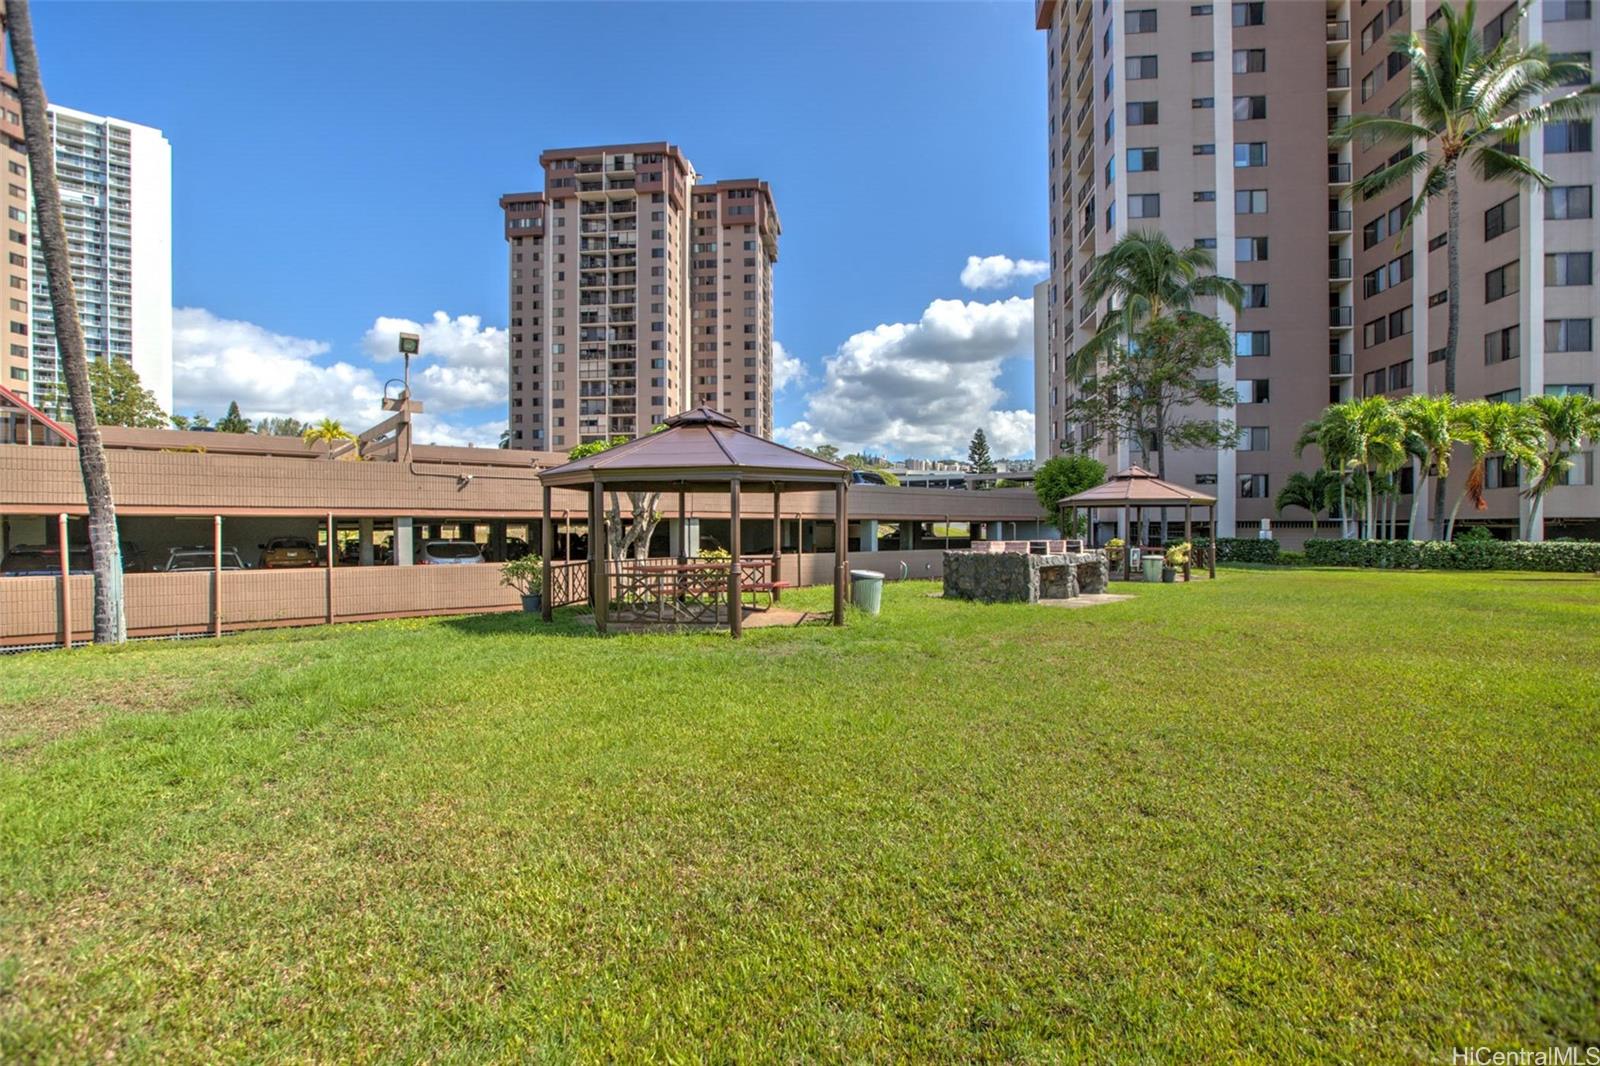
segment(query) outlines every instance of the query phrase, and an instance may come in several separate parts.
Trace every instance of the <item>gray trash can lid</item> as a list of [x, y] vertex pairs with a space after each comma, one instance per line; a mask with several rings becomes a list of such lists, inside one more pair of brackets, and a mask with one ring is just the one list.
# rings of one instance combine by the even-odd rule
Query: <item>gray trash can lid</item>
[[884, 580], [884, 573], [867, 570], [850, 570], [850, 577], [853, 579], [871, 579]]

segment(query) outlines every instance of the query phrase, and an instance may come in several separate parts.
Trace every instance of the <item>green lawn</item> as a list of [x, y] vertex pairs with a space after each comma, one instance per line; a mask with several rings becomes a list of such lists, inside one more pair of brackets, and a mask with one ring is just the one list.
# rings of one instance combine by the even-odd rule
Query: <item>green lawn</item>
[[[1133, 601], [1081, 610], [944, 603], [927, 583], [890, 586], [882, 617], [830, 628], [749, 631], [739, 645], [717, 636], [595, 638], [569, 621], [551, 630], [520, 616], [392, 622], [0, 659], [0, 1061], [125, 1060], [841, 1059], [1448, 1059], [1452, 1045], [1534, 1046], [1600, 1042], [1600, 584], [1585, 576], [1286, 570], [1224, 573], [1214, 584], [1135, 586]], [[828, 590], [791, 597], [820, 607]]]

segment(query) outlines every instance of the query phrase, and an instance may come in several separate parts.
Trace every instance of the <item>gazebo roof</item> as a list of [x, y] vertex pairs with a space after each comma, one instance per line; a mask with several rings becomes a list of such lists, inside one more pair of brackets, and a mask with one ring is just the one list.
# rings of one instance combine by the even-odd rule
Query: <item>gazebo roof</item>
[[725, 485], [734, 478], [749, 482], [791, 484], [834, 484], [848, 480], [849, 469], [744, 431], [736, 420], [708, 407], [698, 407], [665, 420], [668, 428], [539, 473], [543, 484], [555, 487], [577, 487], [603, 481], [608, 488], [627, 489], [632, 483], [657, 489], [675, 485], [688, 488]]
[[1162, 480], [1140, 466], [1129, 466], [1102, 484], [1058, 501], [1060, 506], [1129, 506], [1215, 504], [1214, 497]]

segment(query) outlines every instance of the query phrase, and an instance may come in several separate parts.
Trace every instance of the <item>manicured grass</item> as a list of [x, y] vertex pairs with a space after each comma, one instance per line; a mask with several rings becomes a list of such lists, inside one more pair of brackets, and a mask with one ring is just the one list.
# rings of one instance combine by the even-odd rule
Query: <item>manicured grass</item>
[[[1600, 1042], [1600, 580], [1553, 575], [1296, 571], [1225, 572], [1216, 583], [1135, 588], [1133, 601], [1081, 610], [944, 603], [918, 582], [888, 588], [883, 615], [848, 627], [750, 631], [739, 645], [717, 636], [592, 638], [569, 621], [550, 631], [520, 616], [385, 623], [0, 659], [0, 1061], [75, 1060], [757, 1059], [1448, 1060], [1452, 1045], [1535, 1046]], [[826, 589], [790, 597], [820, 607]]]

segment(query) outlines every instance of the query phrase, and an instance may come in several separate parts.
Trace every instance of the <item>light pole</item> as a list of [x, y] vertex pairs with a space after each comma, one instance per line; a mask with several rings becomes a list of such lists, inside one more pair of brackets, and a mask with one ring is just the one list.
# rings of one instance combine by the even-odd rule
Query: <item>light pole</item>
[[402, 332], [399, 336], [398, 347], [404, 361], [403, 384], [406, 399], [409, 400], [409, 369], [411, 357], [419, 353], [420, 343], [419, 334]]

